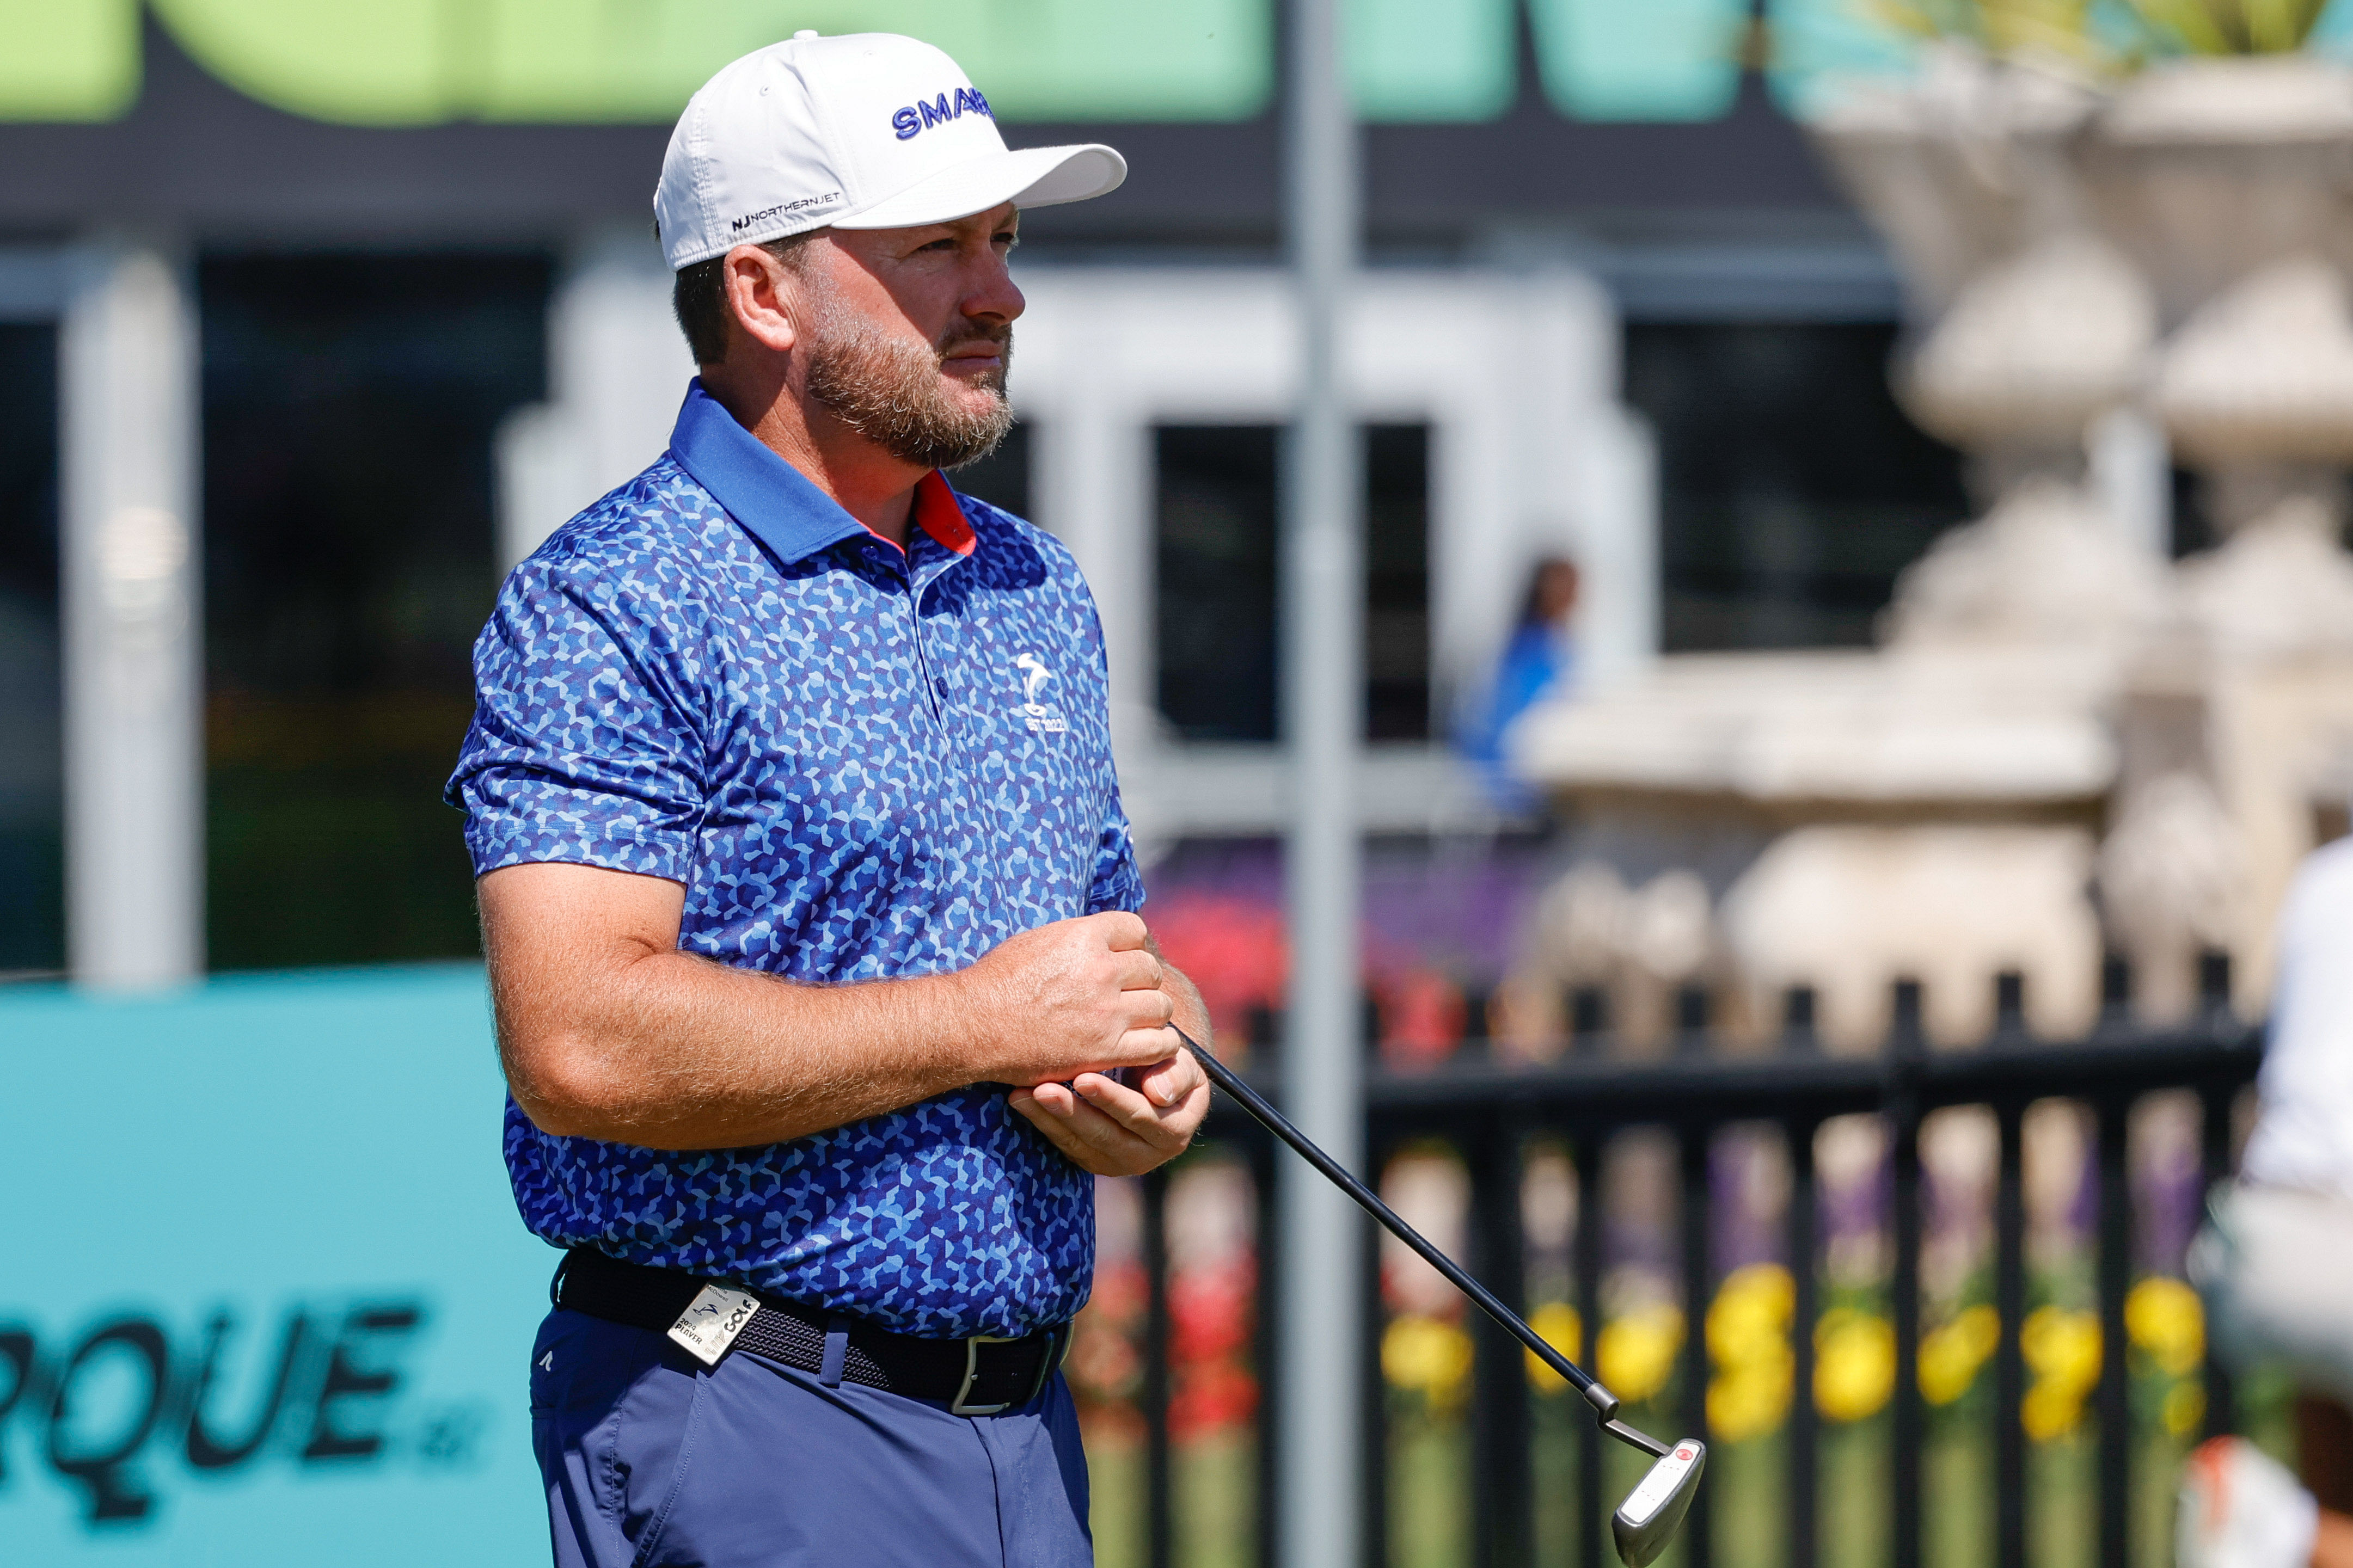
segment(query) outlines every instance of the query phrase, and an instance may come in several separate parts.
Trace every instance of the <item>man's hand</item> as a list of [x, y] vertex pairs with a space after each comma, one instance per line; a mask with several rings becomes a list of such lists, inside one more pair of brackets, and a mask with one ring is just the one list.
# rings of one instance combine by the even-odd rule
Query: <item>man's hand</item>
[[1080, 1167], [1098, 1175], [1134, 1175], [1153, 1170], [1185, 1151], [1208, 1111], [1211, 1090], [1208, 1079], [1188, 1051], [1181, 1051], [1140, 1075], [1139, 1088], [1130, 1089], [1103, 1073], [1083, 1073], [1069, 1085], [1052, 1081], [1010, 1094], [1008, 1103]]
[[1024, 1087], [1165, 1061], [1177, 1045], [1165, 1026], [1175, 1015], [1175, 999], [1164, 986], [1166, 968], [1150, 945], [1145, 923], [1135, 914], [1115, 911], [1067, 919], [1013, 936], [952, 980], [965, 993], [965, 1026], [974, 1037], [972, 1048], [982, 1068], [974, 1077]]
[[[1164, 1047], [1152, 1065], [1123, 1073], [1125, 1082], [1099, 1071], [1082, 1072], [1067, 1083], [1047, 1079], [1008, 1096], [1008, 1103], [1080, 1167], [1098, 1175], [1138, 1175], [1166, 1163], [1187, 1148], [1208, 1110], [1211, 1089], [1204, 1071], [1170, 1029], [1149, 1031]], [[1171, 1019], [1206, 1045], [1210, 1038], [1207, 1012], [1190, 981], [1159, 956], [1158, 945], [1146, 937], [1145, 946], [1158, 966]]]

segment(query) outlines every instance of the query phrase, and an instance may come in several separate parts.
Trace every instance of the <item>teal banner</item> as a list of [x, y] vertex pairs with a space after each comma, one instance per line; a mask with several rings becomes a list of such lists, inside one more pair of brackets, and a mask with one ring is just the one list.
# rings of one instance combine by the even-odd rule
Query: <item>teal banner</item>
[[220, 979], [169, 1000], [103, 1002], [49, 988], [0, 992], [0, 1563], [192, 1568], [526, 1563], [545, 1559], [545, 1525], [530, 1446], [526, 1361], [557, 1256], [522, 1229], [500, 1159], [501, 1089], [481, 971], [453, 966]]

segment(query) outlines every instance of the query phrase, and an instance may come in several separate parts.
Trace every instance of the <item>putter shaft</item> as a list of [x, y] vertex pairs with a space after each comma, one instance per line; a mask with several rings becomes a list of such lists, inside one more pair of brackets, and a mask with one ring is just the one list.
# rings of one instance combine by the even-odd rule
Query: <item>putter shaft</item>
[[1171, 1026], [1215, 1085], [1430, 1265], [1552, 1370], [1577, 1389], [1597, 1413], [1605, 1432], [1657, 1458], [1668, 1456], [1669, 1447], [1616, 1418], [1620, 1402], [1599, 1382], [1556, 1350], [1511, 1309], [1403, 1219], [1372, 1190], [1304, 1135], [1239, 1075], [1181, 1030]]

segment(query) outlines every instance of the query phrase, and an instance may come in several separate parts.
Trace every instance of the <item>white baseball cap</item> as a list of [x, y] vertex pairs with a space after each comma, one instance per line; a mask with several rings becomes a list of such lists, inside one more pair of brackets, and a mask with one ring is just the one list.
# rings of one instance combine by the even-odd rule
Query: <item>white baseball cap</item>
[[673, 271], [726, 253], [733, 246], [777, 239], [822, 226], [863, 230], [949, 222], [1011, 201], [1027, 207], [1082, 200], [1108, 193], [1123, 183], [1127, 167], [1116, 150], [1099, 144], [1008, 150], [987, 102], [946, 53], [917, 40], [892, 34], [820, 35], [805, 31], [729, 63], [692, 96], [670, 141], [654, 200], [660, 239]]

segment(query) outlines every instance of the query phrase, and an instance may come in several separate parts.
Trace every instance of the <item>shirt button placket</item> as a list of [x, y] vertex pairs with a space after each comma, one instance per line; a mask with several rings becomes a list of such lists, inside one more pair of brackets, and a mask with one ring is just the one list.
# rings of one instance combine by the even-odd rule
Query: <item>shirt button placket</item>
[[922, 587], [911, 555], [885, 554], [890, 547], [870, 540], [868, 547], [874, 559], [897, 578], [900, 592], [896, 594], [894, 614], [903, 612], [907, 619], [907, 635], [913, 662], [918, 698], [937, 728], [944, 728], [941, 684], [934, 679], [924, 644], [920, 606]]
[[925, 641], [920, 607], [920, 591], [911, 581], [905, 602], [910, 621], [910, 635], [915, 659], [917, 682], [935, 725], [944, 730], [944, 681], [933, 674]]

